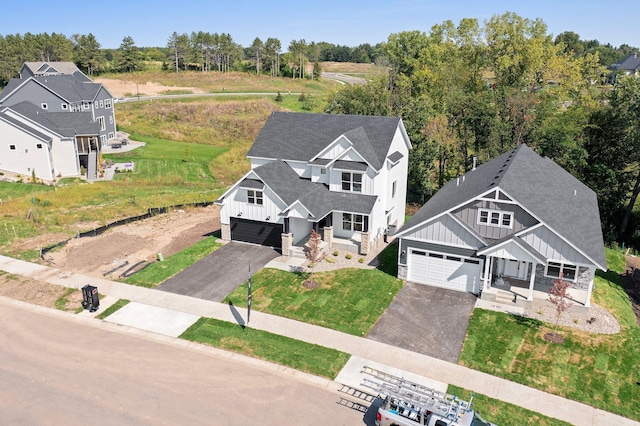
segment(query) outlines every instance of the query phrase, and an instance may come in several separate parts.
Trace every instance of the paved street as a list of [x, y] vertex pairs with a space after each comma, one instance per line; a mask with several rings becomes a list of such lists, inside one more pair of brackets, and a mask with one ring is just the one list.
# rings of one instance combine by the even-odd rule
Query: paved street
[[0, 424], [51, 425], [135, 425], [151, 424], [226, 425], [256, 424], [265, 425], [364, 425], [362, 413], [337, 404], [340, 398], [333, 388], [323, 389], [328, 381], [299, 380], [300, 373], [285, 373], [282, 368], [218, 350], [182, 341], [183, 347], [117, 330], [115, 325], [56, 311], [20, 306], [0, 297], [0, 321], [3, 325], [0, 344]]

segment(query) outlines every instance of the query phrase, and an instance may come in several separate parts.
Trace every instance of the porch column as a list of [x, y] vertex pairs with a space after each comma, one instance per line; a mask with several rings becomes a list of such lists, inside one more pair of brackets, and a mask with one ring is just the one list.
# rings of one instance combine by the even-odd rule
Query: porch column
[[328, 226], [324, 228], [324, 240], [327, 244], [329, 248], [332, 248], [333, 232], [333, 228], [332, 226]]
[[281, 235], [282, 247], [282, 255], [285, 256], [290, 256], [290, 250], [293, 245], [293, 234], [291, 233], [282, 233]]
[[590, 307], [590, 300], [593, 288], [594, 283], [595, 269], [593, 268], [589, 268], [590, 275], [591, 275], [588, 287], [587, 293], [587, 297], [585, 303], [585, 307]]
[[231, 235], [230, 237], [231, 231], [230, 224], [226, 224], [222, 223], [221, 226], [221, 239], [225, 241], [230, 241], [231, 239]]
[[360, 254], [364, 256], [368, 255], [370, 246], [370, 237], [369, 232], [362, 232], [361, 234], [360, 249]]
[[533, 295], [535, 279], [536, 265], [538, 264], [534, 263], [531, 263], [532, 267], [532, 270], [530, 278], [530, 282], [529, 291], [527, 299], [529, 301], [533, 301]]
[[484, 270], [483, 288], [482, 292], [488, 290], [489, 286], [490, 278], [490, 267], [492, 260], [492, 258], [493, 257], [489, 256], [485, 259]]

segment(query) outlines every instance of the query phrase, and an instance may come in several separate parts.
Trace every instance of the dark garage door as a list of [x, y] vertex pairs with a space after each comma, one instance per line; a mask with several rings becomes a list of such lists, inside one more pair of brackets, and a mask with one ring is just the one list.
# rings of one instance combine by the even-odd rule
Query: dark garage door
[[283, 231], [282, 225], [273, 223], [268, 223], [235, 218], [231, 218], [230, 222], [231, 228], [231, 239], [235, 241], [240, 241], [263, 245], [281, 249], [282, 243], [281, 235]]

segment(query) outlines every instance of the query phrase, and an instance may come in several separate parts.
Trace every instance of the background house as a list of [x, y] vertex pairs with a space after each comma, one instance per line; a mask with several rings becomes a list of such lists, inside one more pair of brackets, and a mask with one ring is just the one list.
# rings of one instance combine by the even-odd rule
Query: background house
[[88, 178], [96, 178], [99, 167], [99, 154], [103, 146], [116, 137], [116, 125], [112, 94], [101, 84], [94, 83], [72, 63], [60, 62], [28, 62], [23, 65], [20, 72], [21, 78], [11, 79], [0, 95], [0, 150], [0, 169], [49, 181], [59, 176], [79, 176], [82, 169], [86, 170]]
[[597, 199], [593, 191], [548, 158], [541, 157], [524, 144], [449, 182], [424, 205], [396, 235], [399, 239], [399, 277], [414, 282], [481, 294], [483, 299], [495, 300], [505, 290], [511, 299], [533, 302], [535, 296], [546, 299], [551, 285], [560, 275], [572, 284], [573, 294], [579, 302], [588, 307], [596, 269], [607, 270]]
[[636, 75], [640, 74], [640, 59], [637, 54], [633, 54], [628, 56], [612, 65], [607, 68], [612, 71], [607, 78], [607, 82], [614, 85], [617, 75], [621, 74], [626, 75]]
[[403, 225], [407, 182], [408, 154], [411, 145], [400, 118], [275, 112], [268, 119], [248, 153], [252, 170], [232, 186], [216, 203], [221, 206], [222, 238], [272, 246], [289, 255], [306, 242], [312, 229], [321, 233], [327, 245], [367, 254], [370, 248], [382, 240], [388, 229]]

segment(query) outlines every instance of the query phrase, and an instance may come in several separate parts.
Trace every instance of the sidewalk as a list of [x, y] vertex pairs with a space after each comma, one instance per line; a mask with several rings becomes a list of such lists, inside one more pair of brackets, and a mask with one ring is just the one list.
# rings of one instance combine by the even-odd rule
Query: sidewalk
[[[403, 371], [443, 383], [456, 385], [539, 413], [578, 425], [638, 425], [635, 421], [574, 401], [547, 393], [461, 366], [424, 355], [363, 338], [281, 317], [254, 311], [251, 315], [250, 327], [347, 352], [356, 357], [382, 365], [399, 368]], [[118, 299], [127, 299], [135, 303], [117, 316], [113, 316], [110, 320], [121, 320], [124, 324], [171, 336], [180, 335], [179, 330], [174, 329], [164, 332], [162, 326], [167, 317], [178, 318], [185, 329], [199, 317], [209, 317], [236, 323], [237, 311], [224, 304], [189, 297], [66, 272], [53, 268], [0, 256], [0, 270], [71, 288], [80, 288], [87, 284], [96, 285], [100, 293], [107, 296], [101, 302], [100, 312]], [[240, 313], [243, 317], [247, 314], [240, 309]]]

